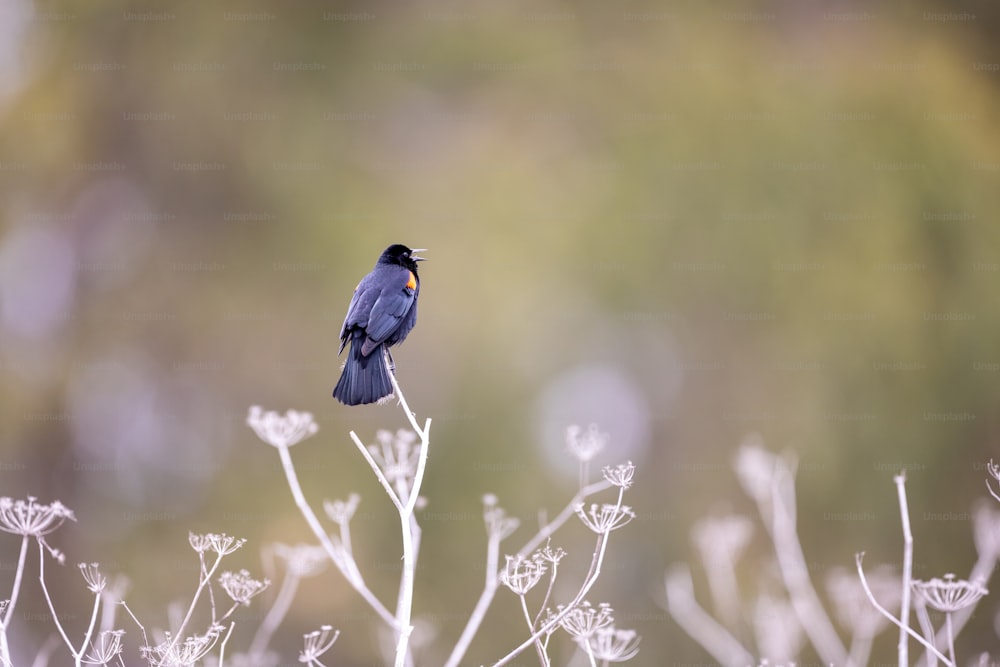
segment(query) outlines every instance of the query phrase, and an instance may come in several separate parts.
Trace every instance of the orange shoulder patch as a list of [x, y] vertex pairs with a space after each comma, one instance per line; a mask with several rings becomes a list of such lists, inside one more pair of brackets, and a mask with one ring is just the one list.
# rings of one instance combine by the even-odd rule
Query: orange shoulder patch
[[416, 276], [411, 271], [409, 274], [409, 279], [405, 286], [409, 289], [416, 289]]

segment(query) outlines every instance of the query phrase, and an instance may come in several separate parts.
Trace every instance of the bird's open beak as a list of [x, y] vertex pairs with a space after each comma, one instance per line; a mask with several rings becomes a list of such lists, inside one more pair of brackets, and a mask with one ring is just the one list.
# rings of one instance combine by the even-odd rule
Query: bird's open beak
[[417, 256], [416, 253], [423, 252], [427, 252], [427, 249], [411, 249], [411, 258], [415, 261], [425, 261], [427, 258]]

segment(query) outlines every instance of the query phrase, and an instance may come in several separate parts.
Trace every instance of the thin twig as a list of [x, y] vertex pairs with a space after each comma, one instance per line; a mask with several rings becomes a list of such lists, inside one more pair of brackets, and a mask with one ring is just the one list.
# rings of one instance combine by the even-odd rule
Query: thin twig
[[143, 638], [143, 646], [148, 647], [150, 646], [145, 627], [143, 625], [132, 611], [123, 599], [119, 603], [125, 610], [139, 628]]
[[901, 628], [898, 649], [898, 659], [900, 665], [908, 665], [908, 638], [904, 629], [909, 629], [909, 617], [911, 602], [912, 567], [913, 553], [913, 538], [909, 519], [907, 498], [905, 491], [905, 470], [893, 478], [897, 487], [903, 535], [904, 543], [903, 574], [900, 619]]
[[[212, 621], [210, 625], [215, 625], [217, 612], [216, 604], [214, 596], [214, 592], [210, 578], [206, 578], [208, 583], [207, 588]], [[220, 553], [215, 565], [220, 563], [223, 556]], [[204, 567], [204, 562], [202, 562], [202, 567]]]
[[344, 521], [340, 523], [340, 532], [341, 544], [346, 557], [345, 566], [352, 574], [360, 579], [363, 578], [353, 556], [353, 550], [349, 524], [349, 521]]
[[781, 466], [775, 472], [771, 487], [772, 515], [769, 522], [765, 503], [759, 503], [761, 515], [770, 533], [779, 564], [779, 568], [793, 607], [809, 639], [825, 664], [844, 664], [847, 658], [847, 651], [836, 632], [812, 584], [802, 548], [797, 535], [795, 520], [794, 476], [787, 466]]
[[300, 578], [286, 568], [285, 576], [280, 587], [268, 612], [255, 633], [247, 655], [253, 658], [262, 656], [278, 626], [287, 613], [294, 598]]
[[[199, 583], [185, 616], [177, 628], [167, 650], [167, 655], [177, 644], [183, 635], [183, 632], [192, 616], [196, 605], [206, 585], [211, 589], [210, 582], [212, 577], [219, 566], [224, 556], [221, 552], [217, 553], [217, 557], [210, 569], [206, 569], [202, 555], [202, 551], [198, 553], [201, 560], [201, 570], [199, 578]], [[214, 602], [212, 608], [213, 621], [215, 616]]]
[[751, 653], [721, 625], [698, 605], [693, 592], [693, 584], [690, 572], [686, 566], [679, 565], [666, 575], [667, 610], [682, 629], [712, 655], [717, 662], [726, 667], [744, 667], [758, 663]]
[[[527, 623], [529, 632], [534, 632], [534, 623], [531, 618], [530, 612], [528, 611], [526, 599], [524, 593], [519, 593], [519, 597], [523, 614]], [[541, 667], [548, 667], [549, 663], [548, 663], [546, 654], [540, 641], [536, 640], [535, 644]]]
[[[468, 647], [479, 628], [492, 601], [497, 587], [498, 558], [499, 542], [494, 545], [491, 541], [488, 546], [487, 557], [486, 584], [475, 607], [466, 624], [460, 637], [446, 663], [446, 667], [455, 667], [462, 659]], [[522, 558], [534, 551], [543, 541], [551, 537], [575, 512], [575, 508], [589, 496], [609, 488], [613, 485], [603, 479], [579, 490], [568, 503], [556, 518], [541, 527], [538, 532], [517, 552]], [[545, 609], [545, 602], [541, 608]]]
[[394, 373], [390, 373], [390, 378], [395, 392], [400, 404], [412, 427], [417, 434], [422, 440], [426, 439], [430, 426], [431, 420], [428, 418], [423, 429], [417, 424], [415, 415], [410, 409], [401, 391], [397, 380]]
[[352, 430], [349, 435], [372, 469], [383, 488], [396, 508], [398, 512], [402, 512], [404, 508], [399, 496], [393, 488], [389, 481], [357, 434]]
[[[925, 603], [920, 596], [917, 596], [915, 610], [917, 618], [924, 636], [928, 641], [937, 645], [935, 638], [935, 632], [928, 613]], [[925, 651], [924, 658], [917, 664], [926, 664], [927, 667], [937, 667], [938, 661], [936, 656]]]
[[[576, 608], [596, 582], [600, 574], [608, 542], [610, 531], [604, 531], [599, 537], [590, 568], [582, 586], [573, 599], [557, 614], [542, 626], [519, 646], [495, 663], [493, 667], [500, 667], [510, 661], [542, 636], [553, 631], [565, 617]], [[620, 511], [623, 502], [624, 488], [620, 486], [615, 512]]]
[[953, 663], [934, 646], [921, 636], [896, 618], [877, 601], [869, 585], [863, 570], [862, 564], [864, 551], [856, 555], [856, 561], [857, 569], [862, 585], [869, 600], [876, 609], [885, 617], [902, 630], [922, 644], [950, 667], [955, 667]]
[[553, 535], [570, 517], [574, 515], [576, 506], [583, 502], [588, 497], [606, 489], [611, 488], [612, 484], [606, 480], [602, 480], [581, 488], [566, 505], [557, 517], [543, 527], [518, 551], [518, 555], [526, 557], [537, 548], [544, 541]]
[[4, 667], [11, 667], [11, 660], [7, 634], [7, 630], [17, 602], [24, 570], [29, 542], [29, 535], [23, 535], [11, 595], [5, 612], [0, 620], [0, 661]]
[[609, 533], [605, 532], [598, 540], [598, 546], [595, 552], [588, 577], [579, 591], [572, 601], [520, 645], [495, 663], [493, 667], [500, 667], [508, 663], [542, 636], [553, 631], [567, 615], [573, 611], [596, 582], [600, 572], [607, 545]]
[[45, 549], [43, 545], [42, 538], [38, 537], [39, 559], [39, 579], [43, 593], [51, 613], [53, 621], [58, 631], [67, 646], [79, 665], [79, 657], [74, 646], [68, 637], [59, 619], [54, 607], [54, 604], [48, 590], [45, 580], [44, 564], [45, 562]]
[[352, 586], [366, 601], [379, 616], [392, 628], [396, 629], [396, 619], [371, 591], [361, 578], [356, 578], [349, 575], [345, 565], [341, 562], [335, 547], [305, 497], [300, 485], [287, 447], [277, 447], [287, 481], [297, 506], [315, 535], [334, 563]]
[[6, 631], [15, 608], [19, 594], [28, 550], [30, 537], [27, 535], [23, 535], [19, 554], [17, 567], [11, 593], [7, 607], [0, 626]]
[[114, 627], [117, 608], [117, 602], [121, 599], [120, 596], [125, 590], [121, 587], [121, 579], [117, 578], [113, 583], [111, 588], [106, 588], [101, 592], [103, 604], [101, 611], [101, 617], [99, 625], [101, 631], [111, 631]]
[[992, 487], [991, 487], [988, 479], [986, 479], [985, 482], [988, 490], [991, 495], [999, 502], [1000, 502], [1000, 495], [993, 491]]
[[220, 652], [219, 656], [218, 667], [224, 667], [224, 660], [225, 650], [227, 643], [234, 628], [235, 622], [230, 622], [229, 628], [220, 646]]
[[456, 667], [463, 658], [485, 615], [492, 601], [498, 586], [498, 571], [499, 549], [501, 538], [499, 532], [491, 532], [488, 537], [485, 582], [479, 599], [448, 659], [444, 667]]
[[954, 644], [954, 637], [952, 623], [951, 612], [946, 612], [946, 626], [948, 642], [949, 655], [953, 663], [956, 663]]
[[73, 652], [78, 665], [91, 640], [96, 623], [100, 607], [101, 593], [97, 591], [95, 598], [90, 621], [79, 652]]
[[395, 392], [404, 411], [414, 430], [421, 439], [417, 466], [405, 505], [401, 504], [402, 498], [393, 501], [399, 512], [403, 551], [403, 568], [396, 614], [396, 629], [398, 636], [395, 660], [395, 667], [405, 667], [407, 661], [409, 637], [413, 629], [411, 621], [419, 529], [414, 516], [414, 511], [419, 497], [428, 456], [429, 444], [429, 432], [431, 420], [427, 418], [423, 430], [418, 426], [415, 417], [408, 405], [394, 373], [390, 371], [390, 378]]
[[548, 605], [557, 575], [558, 563], [558, 559], [553, 559], [551, 562], [551, 567], [549, 581], [545, 594], [533, 623], [532, 628], [540, 621], [542, 614]]

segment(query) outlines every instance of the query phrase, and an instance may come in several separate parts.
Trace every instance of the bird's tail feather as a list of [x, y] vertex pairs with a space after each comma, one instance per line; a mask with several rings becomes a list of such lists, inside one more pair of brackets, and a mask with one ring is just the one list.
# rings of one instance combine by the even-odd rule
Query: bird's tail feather
[[362, 344], [358, 338], [354, 338], [341, 376], [333, 392], [333, 397], [347, 405], [355, 405], [375, 403], [392, 395], [393, 389], [389, 368], [386, 361], [386, 351], [384, 345], [379, 345], [367, 356], [362, 353]]

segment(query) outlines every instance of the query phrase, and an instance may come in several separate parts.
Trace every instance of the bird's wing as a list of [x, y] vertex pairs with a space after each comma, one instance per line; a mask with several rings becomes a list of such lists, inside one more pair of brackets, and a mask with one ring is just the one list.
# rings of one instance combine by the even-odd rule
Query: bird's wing
[[363, 348], [363, 353], [368, 354], [373, 348], [391, 335], [397, 328], [400, 322], [410, 309], [415, 299], [415, 290], [408, 285], [412, 283], [409, 271], [404, 269], [400, 273], [398, 277], [393, 277], [392, 284], [381, 290], [371, 309], [366, 329], [367, 338]]
[[379, 296], [379, 288], [368, 285], [363, 281], [356, 288], [347, 311], [340, 334], [341, 345], [340, 349], [341, 353], [350, 335], [350, 330], [357, 326], [366, 327], [368, 319], [368, 315]]

